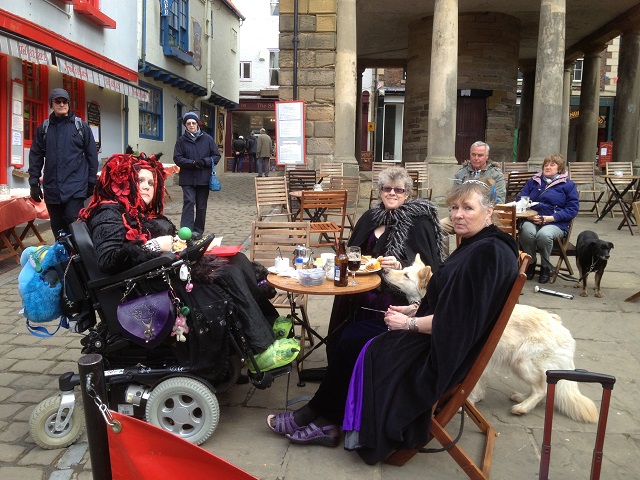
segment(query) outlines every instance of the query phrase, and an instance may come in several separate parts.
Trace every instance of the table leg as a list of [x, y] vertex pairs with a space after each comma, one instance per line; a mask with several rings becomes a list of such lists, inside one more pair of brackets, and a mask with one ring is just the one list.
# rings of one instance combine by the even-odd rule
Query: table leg
[[36, 228], [33, 220], [27, 222], [27, 225], [22, 232], [20, 236], [20, 241], [24, 240], [29, 231], [31, 230], [39, 241], [40, 242], [35, 245], [42, 245], [46, 244], [45, 240], [43, 238], [37, 228]]
[[[15, 231], [15, 228], [10, 228], [0, 233], [0, 239], [5, 246], [0, 246], [0, 250], [5, 247], [8, 251], [7, 253], [0, 255], [0, 260], [2, 260], [10, 257], [14, 257], [19, 265], [20, 261], [20, 254], [18, 249], [24, 250], [24, 246], [20, 238]], [[11, 241], [12, 236], [16, 240]]]

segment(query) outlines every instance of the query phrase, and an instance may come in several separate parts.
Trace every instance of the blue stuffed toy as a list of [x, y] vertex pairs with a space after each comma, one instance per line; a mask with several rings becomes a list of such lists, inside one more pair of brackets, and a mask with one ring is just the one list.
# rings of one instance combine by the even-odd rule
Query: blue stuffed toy
[[54, 267], [58, 263], [70, 258], [64, 246], [56, 242], [53, 246], [29, 247], [24, 250], [21, 255], [21, 261], [22, 269], [18, 277], [18, 286], [23, 305], [23, 313], [27, 320], [36, 323], [49, 322], [63, 315], [61, 306], [62, 282]]

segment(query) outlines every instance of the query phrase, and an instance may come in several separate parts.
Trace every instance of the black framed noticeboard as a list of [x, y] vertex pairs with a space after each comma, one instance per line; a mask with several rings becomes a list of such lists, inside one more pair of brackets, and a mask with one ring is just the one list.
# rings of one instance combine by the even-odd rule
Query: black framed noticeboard
[[100, 107], [97, 103], [91, 102], [87, 102], [87, 122], [93, 134], [96, 145], [98, 151], [100, 151], [101, 139], [100, 135], [101, 131], [101, 116]]
[[276, 138], [276, 165], [297, 164], [302, 164], [306, 163], [305, 110], [305, 105], [304, 101], [287, 101], [283, 102], [275, 102]]

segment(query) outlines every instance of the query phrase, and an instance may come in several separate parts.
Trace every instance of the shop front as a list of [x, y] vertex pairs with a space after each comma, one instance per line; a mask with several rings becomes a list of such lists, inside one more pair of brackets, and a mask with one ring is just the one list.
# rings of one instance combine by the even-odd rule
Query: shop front
[[[264, 128], [266, 132], [272, 139], [275, 147], [275, 100], [255, 99], [240, 99], [238, 108], [232, 111], [228, 112], [227, 125], [225, 140], [225, 152], [229, 152], [225, 157], [225, 171], [230, 170], [233, 159], [231, 155], [232, 149], [231, 147], [233, 140], [239, 136], [243, 136], [245, 141], [252, 135], [256, 136], [260, 133], [260, 129]], [[242, 169], [243, 172], [249, 172], [248, 155], [243, 162]], [[275, 159], [272, 159], [272, 163], [271, 168], [275, 168]]]

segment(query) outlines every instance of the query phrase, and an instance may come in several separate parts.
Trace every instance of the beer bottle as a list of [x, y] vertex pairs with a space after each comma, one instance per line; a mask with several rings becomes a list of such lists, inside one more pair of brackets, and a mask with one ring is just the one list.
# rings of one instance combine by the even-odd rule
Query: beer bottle
[[334, 276], [334, 285], [340, 287], [346, 287], [348, 284], [348, 257], [346, 253], [346, 242], [341, 240], [338, 250], [337, 255], [335, 259]]

